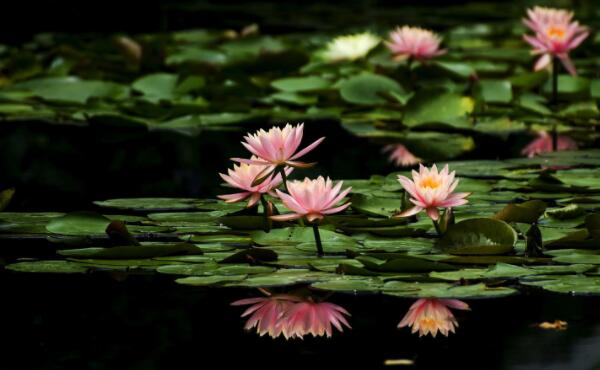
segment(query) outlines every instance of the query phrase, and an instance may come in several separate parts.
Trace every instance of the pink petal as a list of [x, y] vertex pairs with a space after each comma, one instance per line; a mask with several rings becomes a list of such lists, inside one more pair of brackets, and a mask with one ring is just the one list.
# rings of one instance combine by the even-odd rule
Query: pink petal
[[322, 142], [325, 138], [326, 137], [322, 137], [311, 144], [294, 155], [290, 158], [290, 160], [294, 160], [306, 154], [312, 150]]
[[275, 221], [289, 221], [298, 219], [303, 217], [303, 215], [295, 213], [289, 213], [291, 214], [276, 215], [270, 216], [271, 219]]
[[394, 217], [407, 217], [412, 216], [418, 213], [423, 210], [423, 208], [418, 206], [416, 206], [412, 208], [404, 211], [398, 214], [394, 215]]
[[439, 211], [436, 207], [429, 207], [431, 208], [427, 208], [426, 211], [427, 215], [433, 220], [436, 221], [438, 220], [440, 216]]

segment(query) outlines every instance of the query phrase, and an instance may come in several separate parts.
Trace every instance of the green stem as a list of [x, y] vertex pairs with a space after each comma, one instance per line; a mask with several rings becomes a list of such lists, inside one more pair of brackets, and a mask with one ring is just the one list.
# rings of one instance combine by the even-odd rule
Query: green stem
[[264, 223], [263, 228], [264, 226], [264, 231], [268, 233], [270, 230], [272, 226], [272, 221], [270, 218], [269, 206], [268, 203], [265, 198], [261, 195], [260, 199], [263, 209]]
[[433, 224], [436, 231], [438, 235], [438, 236], [442, 236], [442, 231], [441, 233], [440, 227], [438, 221], [436, 221], [432, 219]]
[[554, 57], [553, 59], [552, 66], [552, 97], [551, 104], [556, 105], [558, 98], [558, 84], [559, 66], [559, 62], [558, 58]]
[[557, 151], [558, 149], [558, 135], [557, 126], [555, 123], [552, 128], [551, 137], [552, 135], [552, 151]]
[[[554, 57], [553, 56], [552, 69], [552, 106], [556, 106], [558, 99], [558, 86], [559, 66], [559, 62], [558, 58]], [[558, 147], [558, 137], [557, 126], [558, 125], [554, 124], [551, 132], [552, 138], [552, 151], [557, 151]]]
[[286, 193], [288, 193], [287, 182], [287, 176], [285, 172], [285, 166], [283, 166], [278, 168], [280, 174], [282, 179], [283, 188]]
[[322, 244], [318, 227], [317, 223], [313, 223], [312, 225], [317, 251], [318, 256], [321, 257], [324, 255]]
[[410, 88], [414, 90], [416, 84], [415, 81], [415, 76], [412, 70], [412, 67], [414, 60], [412, 57], [409, 57], [408, 61], [407, 59], [407, 70]]

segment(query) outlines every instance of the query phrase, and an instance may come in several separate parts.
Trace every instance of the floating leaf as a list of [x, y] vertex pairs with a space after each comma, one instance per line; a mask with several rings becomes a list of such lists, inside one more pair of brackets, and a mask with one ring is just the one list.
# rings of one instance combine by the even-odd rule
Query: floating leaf
[[385, 76], [369, 73], [364, 73], [350, 78], [340, 83], [340, 92], [342, 99], [350, 103], [366, 105], [386, 104], [386, 99], [381, 96], [392, 93], [405, 94], [404, 88], [395, 81]]
[[512, 99], [512, 87], [510, 82], [506, 80], [480, 80], [477, 84], [478, 90], [482, 100], [487, 103], [501, 103], [505, 104], [509, 103]]
[[547, 207], [545, 202], [538, 200], [534, 200], [516, 204], [509, 204], [494, 216], [495, 219], [501, 220], [507, 222], [515, 222], [531, 224], [538, 221], [538, 220], [544, 213]]
[[105, 235], [106, 229], [111, 222], [111, 220], [100, 214], [89, 212], [74, 212], [63, 216], [54, 218], [50, 220], [46, 227], [49, 232], [58, 234], [76, 236], [101, 235]]
[[439, 123], [459, 128], [470, 128], [471, 124], [468, 118], [468, 114], [472, 112], [475, 104], [471, 98], [462, 96], [454, 93], [437, 93], [429, 91], [423, 91], [415, 95], [407, 104], [405, 110], [403, 123], [409, 127], [415, 127], [427, 124], [435, 124]]
[[324, 78], [316, 76], [307, 76], [305, 77], [294, 77], [278, 79], [271, 82], [271, 86], [276, 89], [281, 91], [288, 92], [302, 92], [309, 91], [322, 90], [326, 89], [330, 87], [331, 83], [330, 81]]
[[[291, 228], [274, 229], [269, 232], [257, 231], [251, 233], [252, 240], [257, 244], [266, 246], [275, 245], [293, 245], [301, 243], [314, 243], [314, 235], [312, 227], [289, 227]], [[330, 242], [338, 243], [344, 243], [350, 246], [354, 246], [356, 242], [355, 240], [345, 235], [322, 228], [320, 228], [320, 234], [322, 242], [324, 245]]]
[[458, 286], [445, 283], [421, 283], [396, 281], [386, 282], [383, 288], [383, 293], [389, 295], [410, 298], [438, 298], [461, 299], [488, 298], [494, 298], [503, 297], [516, 294], [518, 292], [514, 289], [505, 287], [488, 287], [483, 284], [478, 284], [462, 286]]
[[588, 277], [581, 275], [550, 276], [540, 275], [521, 280], [521, 284], [532, 286], [540, 287], [547, 291], [575, 295], [600, 295], [600, 277]]
[[81, 273], [87, 273], [88, 268], [78, 263], [60, 260], [48, 260], [44, 261], [27, 261], [14, 263], [6, 266], [7, 269], [18, 272], [31, 273], [58, 273], [62, 274]]
[[210, 276], [194, 276], [176, 279], [175, 282], [179, 284], [195, 286], [217, 286], [232, 282], [237, 282], [245, 279], [247, 275], [212, 275]]
[[69, 76], [67, 77], [48, 77], [31, 80], [14, 85], [15, 89], [24, 89], [30, 91], [35, 96], [47, 101], [67, 103], [83, 104], [92, 98], [125, 99], [129, 94], [129, 89], [125, 86], [114, 82], [95, 80], [82, 80], [76, 77]]
[[444, 251], [451, 254], [466, 255], [479, 255], [502, 254], [512, 251], [514, 246], [517, 241], [517, 234], [513, 228], [505, 222], [498, 220], [486, 218], [475, 218], [462, 221], [448, 228], [447, 232], [439, 239], [436, 245]]
[[160, 100], [163, 99], [170, 99], [174, 98], [178, 80], [178, 76], [174, 74], [162, 73], [157, 73], [141, 77], [132, 83], [132, 88], [146, 97], [150, 99]]
[[194, 245], [185, 243], [173, 243], [147, 242], [140, 245], [125, 246], [106, 248], [97, 248], [99, 247], [76, 249], [61, 250], [57, 252], [66, 257], [84, 259], [134, 259], [158, 257], [173, 255], [202, 254], [202, 250]]

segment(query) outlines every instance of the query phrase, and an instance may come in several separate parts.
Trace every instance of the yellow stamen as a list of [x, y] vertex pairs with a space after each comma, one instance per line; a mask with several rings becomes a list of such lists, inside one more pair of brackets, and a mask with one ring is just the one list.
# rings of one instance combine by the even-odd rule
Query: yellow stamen
[[546, 32], [548, 37], [554, 39], [564, 39], [565, 35], [566, 35], [566, 31], [564, 27], [556, 26], [551, 26]]
[[432, 177], [426, 177], [421, 181], [420, 186], [424, 188], [429, 188], [434, 189], [440, 186], [441, 184], [442, 183], [438, 180]]

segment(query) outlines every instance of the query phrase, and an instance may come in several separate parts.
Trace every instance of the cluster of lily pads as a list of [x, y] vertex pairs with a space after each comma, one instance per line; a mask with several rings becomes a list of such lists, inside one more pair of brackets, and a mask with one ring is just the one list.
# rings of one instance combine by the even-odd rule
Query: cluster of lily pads
[[[571, 50], [589, 31], [578, 28], [574, 36], [559, 28], [540, 30], [538, 23], [528, 25], [538, 30], [527, 38], [544, 57], [536, 67], [547, 67], [553, 56], [565, 62], [571, 72], [576, 67], [578, 76], [563, 74], [555, 67], [557, 85], [547, 70], [532, 71], [533, 58], [523, 36], [528, 33], [519, 19], [512, 19], [503, 23], [453, 27], [438, 36], [425, 30], [403, 27], [390, 34], [371, 32], [334, 37], [313, 34], [261, 35], [255, 26], [238, 32], [200, 30], [176, 32], [169, 34], [84, 38], [43, 33], [21, 47], [0, 47], [0, 118], [17, 125], [32, 122], [85, 126], [136, 127], [156, 131], [173, 131], [188, 135], [199, 135], [205, 130], [243, 130], [248, 124], [271, 124], [291, 121], [324, 124], [339, 122], [344, 129], [360, 137], [386, 144], [402, 144], [417, 158], [432, 161], [456, 158], [476, 148], [481, 139], [503, 141], [512, 135], [534, 136], [554, 129], [585, 147], [597, 139], [596, 130], [600, 81], [596, 76], [598, 39], [590, 36], [578, 50]], [[554, 22], [562, 27], [571, 24], [571, 18]], [[427, 47], [414, 49], [418, 45], [428, 39]], [[556, 89], [556, 101], [552, 102], [554, 85]], [[569, 43], [555, 43], [562, 38]]]

